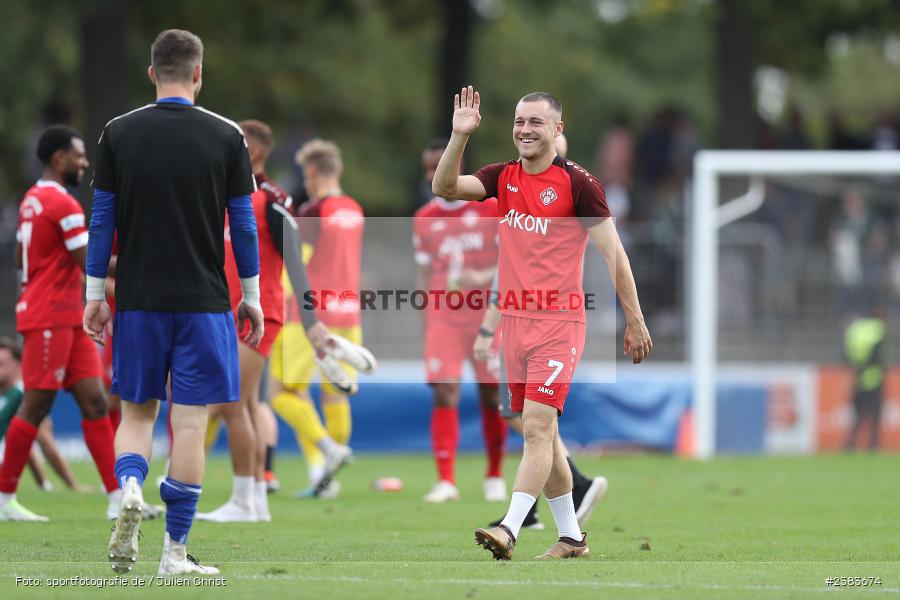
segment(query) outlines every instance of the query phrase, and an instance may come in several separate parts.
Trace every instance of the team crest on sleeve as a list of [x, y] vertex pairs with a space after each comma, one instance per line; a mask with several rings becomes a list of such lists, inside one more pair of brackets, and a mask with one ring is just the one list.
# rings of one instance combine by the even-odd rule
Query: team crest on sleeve
[[545, 190], [540, 194], [540, 198], [542, 202], [545, 206], [549, 205], [557, 199], [558, 197], [554, 189], [551, 187]]

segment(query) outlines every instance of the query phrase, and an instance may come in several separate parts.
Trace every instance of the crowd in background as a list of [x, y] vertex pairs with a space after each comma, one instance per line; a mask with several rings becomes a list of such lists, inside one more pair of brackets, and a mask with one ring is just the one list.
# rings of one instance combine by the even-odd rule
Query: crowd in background
[[[892, 298], [900, 297], [900, 221], [890, 192], [897, 180], [887, 177], [856, 181], [840, 180], [824, 185], [807, 185], [802, 178], [767, 181], [765, 202], [761, 210], [721, 233], [722, 244], [734, 243], [733, 253], [723, 246], [720, 306], [723, 320], [747, 327], [764, 319], [775, 330], [809, 312], [811, 303], [822, 310], [823, 293], [828, 297], [821, 318], [848, 318], [853, 314], [879, 307], [889, 308]], [[625, 114], [615, 115], [597, 138], [594, 156], [571, 156], [599, 176], [631, 260], [655, 339], [670, 341], [670, 358], [684, 358], [685, 314], [685, 240], [693, 156], [704, 144], [690, 115], [676, 105], [660, 106], [645, 122], [635, 123]], [[813, 144], [802, 112], [792, 108], [780, 124], [761, 127], [758, 149], [785, 150], [831, 149], [836, 150], [900, 150], [900, 130], [894, 116], [884, 115], [867, 131], [850, 131], [839, 113], [829, 115], [826, 147]], [[15, 282], [12, 269], [17, 216], [16, 199], [0, 201], [0, 282], [6, 290]], [[65, 106], [47, 105], [42, 123], [35, 125], [33, 139], [46, 123], [70, 119]], [[22, 172], [32, 181], [40, 174], [31, 143], [22, 152]], [[409, 215], [430, 197], [430, 187], [418, 182], [412, 189]], [[279, 176], [302, 202], [303, 188], [296, 171], [287, 171]], [[12, 330], [13, 318], [3, 318], [2, 331]], [[278, 147], [299, 143], [293, 136]], [[4, 297], [1, 302], [11, 310], [11, 299]], [[88, 192], [81, 189], [80, 198], [85, 202]], [[412, 161], [420, 149], [411, 149]]]

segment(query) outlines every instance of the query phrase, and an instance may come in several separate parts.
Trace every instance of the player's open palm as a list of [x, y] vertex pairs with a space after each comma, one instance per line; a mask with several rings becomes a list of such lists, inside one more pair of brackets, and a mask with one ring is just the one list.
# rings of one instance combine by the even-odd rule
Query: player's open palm
[[480, 102], [480, 98], [479, 93], [471, 86], [461, 88], [461, 93], [455, 95], [454, 100], [454, 110], [452, 124], [452, 129], [454, 133], [467, 134], [472, 134], [479, 126], [481, 119], [479, 110]]
[[624, 354], [631, 355], [633, 364], [638, 364], [648, 356], [651, 351], [653, 346], [648, 329], [643, 321], [627, 323], [624, 338]]
[[257, 347], [264, 334], [264, 317], [261, 308], [252, 307], [242, 301], [238, 307], [237, 313], [238, 321], [238, 332], [244, 331], [244, 325], [249, 320], [250, 326], [249, 330], [243, 338], [243, 342], [252, 348]]
[[112, 312], [106, 301], [93, 300], [86, 303], [83, 315], [83, 329], [93, 341], [102, 345], [105, 341], [104, 329], [112, 334]]

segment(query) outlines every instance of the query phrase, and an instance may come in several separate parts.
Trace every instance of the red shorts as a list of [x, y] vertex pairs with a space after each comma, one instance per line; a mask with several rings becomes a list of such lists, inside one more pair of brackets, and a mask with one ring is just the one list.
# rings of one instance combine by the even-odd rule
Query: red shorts
[[[283, 325], [283, 324], [274, 320], [264, 319], [264, 334], [257, 347], [252, 349], [264, 357], [268, 358], [275, 340]], [[238, 333], [238, 339], [242, 344], [244, 336], [249, 332], [250, 326], [249, 321], [245, 323], [243, 331]]]
[[29, 330], [22, 333], [24, 339], [23, 348], [22, 371], [25, 390], [49, 390], [70, 389], [81, 380], [92, 378], [101, 378], [103, 373], [100, 356], [97, 346], [84, 332], [81, 326], [60, 328]]
[[[443, 382], [457, 382], [461, 379], [463, 361], [468, 360], [472, 364], [478, 383], [497, 385], [499, 381], [499, 360], [479, 361], [474, 358], [473, 346], [478, 333], [478, 325], [462, 327], [433, 319], [426, 326], [424, 352], [428, 384]], [[498, 347], [496, 337], [494, 347]]]
[[586, 324], [574, 321], [544, 320], [504, 315], [500, 323], [501, 340], [512, 411], [522, 412], [525, 399], [555, 407], [561, 415], [574, 372], [582, 353], [585, 341]]

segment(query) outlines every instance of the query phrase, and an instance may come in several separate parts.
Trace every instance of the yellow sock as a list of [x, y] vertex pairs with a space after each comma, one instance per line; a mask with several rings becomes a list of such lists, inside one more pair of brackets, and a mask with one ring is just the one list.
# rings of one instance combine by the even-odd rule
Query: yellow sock
[[317, 445], [309, 441], [297, 433], [297, 440], [303, 452], [309, 469], [316, 470], [317, 468], [324, 469], [325, 460], [324, 455]]
[[328, 435], [313, 404], [309, 399], [301, 397], [289, 391], [281, 391], [272, 400], [272, 406], [276, 413], [294, 430], [299, 442], [304, 446], [304, 442], [314, 446]]
[[347, 444], [350, 438], [352, 425], [351, 420], [350, 402], [345, 398], [334, 401], [323, 402], [322, 406], [326, 424], [327, 430], [332, 439], [341, 444]]
[[217, 415], [209, 419], [204, 442], [206, 451], [208, 451], [215, 443], [218, 439], [222, 423], [222, 419], [220, 415]]

